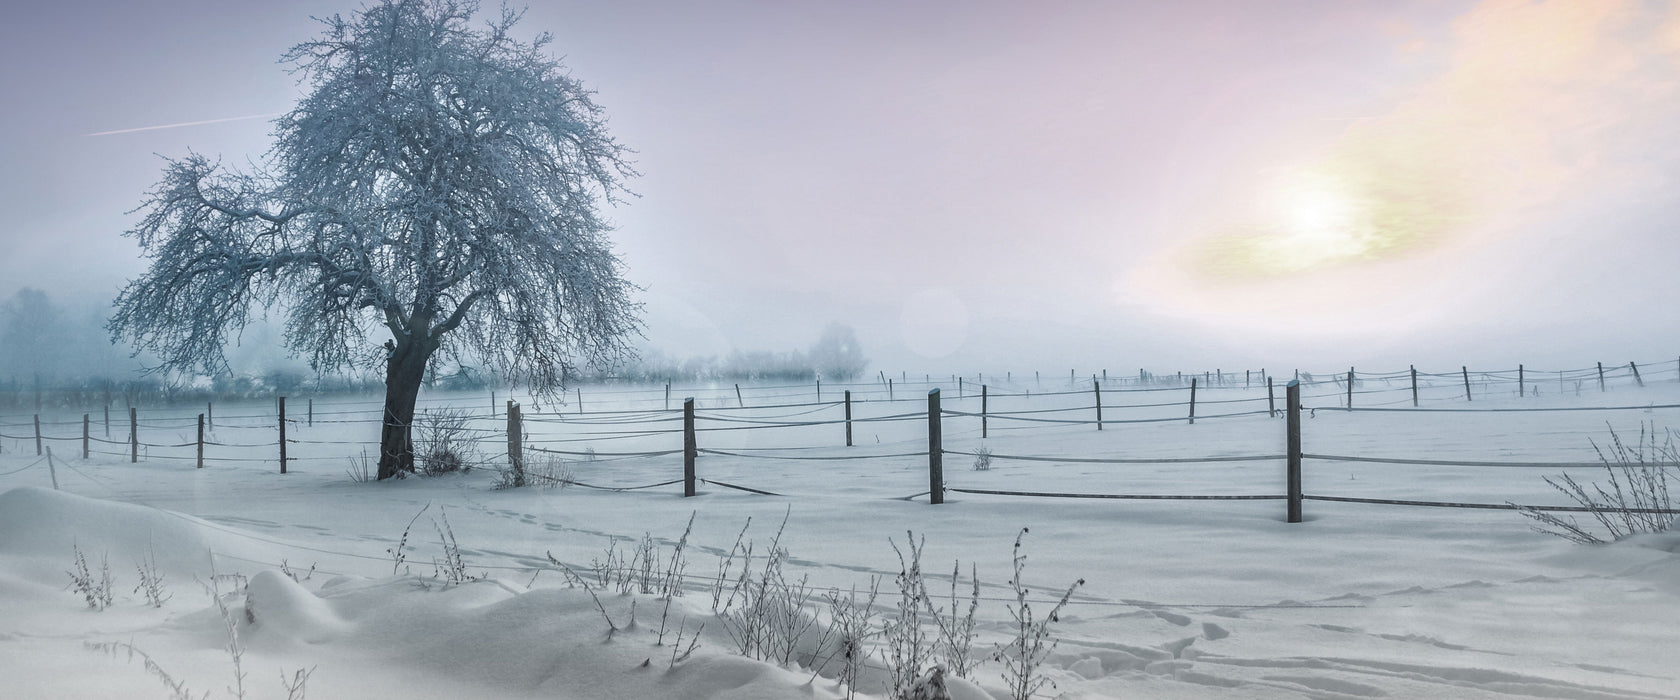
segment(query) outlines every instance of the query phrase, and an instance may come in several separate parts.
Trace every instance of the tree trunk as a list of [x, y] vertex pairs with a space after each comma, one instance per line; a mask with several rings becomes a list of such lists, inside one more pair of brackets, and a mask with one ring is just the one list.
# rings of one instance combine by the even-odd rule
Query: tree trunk
[[412, 427], [417, 397], [423, 381], [429, 357], [436, 348], [435, 344], [407, 342], [395, 346], [387, 363], [387, 388], [382, 425], [380, 458], [378, 465], [378, 479], [382, 480], [415, 470], [412, 437]]

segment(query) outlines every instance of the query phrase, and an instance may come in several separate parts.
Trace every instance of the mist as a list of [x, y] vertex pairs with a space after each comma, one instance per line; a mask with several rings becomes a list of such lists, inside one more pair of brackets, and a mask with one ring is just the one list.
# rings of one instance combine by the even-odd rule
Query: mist
[[[1680, 284], [1658, 261], [1674, 259], [1677, 78], [1674, 8], [1634, 3], [1489, 3], [1136, 6], [1085, 2], [1029, 9], [1011, 3], [823, 6], [550, 3], [529, 10], [530, 25], [554, 28], [556, 48], [611, 114], [613, 131], [637, 151], [636, 197], [610, 210], [628, 277], [644, 289], [644, 357], [701, 358], [805, 349], [831, 320], [853, 327], [874, 371], [931, 372], [1193, 371], [1218, 367], [1584, 366], [1595, 361], [1663, 361], [1680, 348], [1680, 330], [1652, 319]], [[127, 230], [164, 157], [202, 151], [232, 163], [263, 157], [274, 115], [289, 108], [299, 89], [273, 60], [336, 4], [301, 2], [255, 8], [186, 3], [169, 12], [118, 5], [88, 16], [32, 5], [1, 30], [8, 62], [38, 67], [0, 76], [7, 93], [55, 96], [0, 116], [1, 202], [12, 218], [0, 237], [0, 299], [40, 288], [77, 318], [94, 315], [143, 269]], [[277, 336], [254, 326], [233, 352], [242, 372], [309, 371], [275, 351]], [[1350, 239], [1287, 229], [1327, 220], [1362, 232]], [[87, 358], [91, 375], [117, 360]]]

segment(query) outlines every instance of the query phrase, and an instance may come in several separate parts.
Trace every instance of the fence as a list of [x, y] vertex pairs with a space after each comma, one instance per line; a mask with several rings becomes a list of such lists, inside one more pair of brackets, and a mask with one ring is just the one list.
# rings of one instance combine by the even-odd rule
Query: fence
[[[1521, 507], [1503, 503], [1371, 497], [1307, 491], [1303, 483], [1304, 462], [1464, 468], [1580, 469], [1601, 466], [1597, 461], [1423, 459], [1307, 449], [1301, 439], [1300, 423], [1322, 412], [1423, 416], [1648, 411], [1671, 411], [1680, 404], [1597, 404], [1649, 383], [1680, 383], [1680, 361], [1658, 367], [1637, 364], [1542, 371], [1520, 366], [1513, 370], [1427, 373], [1411, 368], [1394, 372], [1294, 373], [1285, 388], [1263, 371], [1110, 377], [1104, 372], [1053, 380], [999, 377], [891, 378], [882, 373], [876, 382], [757, 386], [713, 385], [673, 402], [672, 386], [592, 390], [591, 411], [584, 411], [582, 387], [566, 396], [575, 403], [543, 412], [539, 400], [526, 396], [532, 412], [511, 397], [500, 406], [493, 392], [484, 407], [463, 413], [475, 435], [508, 439], [508, 462], [522, 462], [525, 455], [549, 454], [564, 458], [646, 462], [682, 454], [682, 478], [649, 483], [595, 484], [572, 480], [576, 486], [621, 491], [682, 485], [685, 497], [697, 495], [699, 483], [774, 497], [774, 490], [704, 477], [699, 461], [706, 456], [746, 460], [841, 462], [926, 460], [928, 491], [903, 497], [943, 504], [947, 493], [1010, 497], [1139, 500], [1283, 500], [1289, 522], [1300, 522], [1304, 501], [1488, 509]], [[96, 437], [92, 412], [71, 420], [0, 421], [0, 447], [32, 443], [38, 455], [49, 442], [79, 442], [83, 459], [97, 455], [193, 462], [277, 464], [283, 474], [291, 462], [343, 460], [347, 455], [298, 455], [297, 448], [374, 447], [377, 441], [303, 438], [314, 425], [371, 427], [382, 422], [368, 402], [309, 399], [302, 417], [286, 415], [284, 398], [269, 412], [215, 415], [213, 403], [196, 415], [141, 419], [138, 407], [130, 407], [126, 439], [112, 439], [108, 406], [103, 415], [105, 437]], [[958, 483], [945, 473], [946, 456], [982, 457], [1003, 462], [1154, 466], [1270, 463], [1283, 465], [1281, 488], [1269, 493], [1088, 493], [1075, 490], [1035, 491]], [[965, 448], [947, 443], [951, 420], [974, 426], [979, 438], [1073, 429], [1101, 431], [1154, 424], [1272, 425], [1279, 416], [1285, 420], [1280, 452], [1106, 456], [1107, 448], [1075, 454], [994, 453], [984, 446]], [[906, 436], [892, 452], [854, 448], [854, 430], [861, 425], [909, 432], [926, 424], [926, 444]], [[730, 435], [763, 435], [773, 431], [798, 433], [792, 444], [730, 446]], [[1542, 394], [1575, 393], [1572, 405], [1485, 406], [1490, 400], [1540, 402]], [[215, 440], [215, 432], [272, 431], [273, 440]], [[181, 441], [142, 441], [142, 428], [149, 432], [187, 431]], [[839, 453], [805, 453], [831, 434]], [[448, 397], [422, 403], [428, 409], [462, 401]], [[1533, 508], [1566, 512], [1584, 508], [1540, 504]], [[490, 455], [477, 464], [502, 464], [504, 459]], [[623, 443], [627, 449], [594, 449]], [[272, 457], [249, 456], [270, 449]], [[1018, 406], [998, 411], [1001, 402]]]

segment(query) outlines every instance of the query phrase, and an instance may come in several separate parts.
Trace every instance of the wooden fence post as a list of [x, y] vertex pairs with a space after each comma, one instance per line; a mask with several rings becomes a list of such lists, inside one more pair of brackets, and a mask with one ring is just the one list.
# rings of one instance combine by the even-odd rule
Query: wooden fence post
[[1524, 365], [1519, 364], [1518, 370], [1519, 388], [1519, 397], [1523, 397], [1526, 396]]
[[137, 416], [137, 408], [131, 405], [129, 408], [131, 423], [130, 439], [131, 453], [131, 463], [137, 463], [138, 459], [138, 449], [139, 443], [138, 439]]
[[1097, 422], [1097, 428], [1099, 431], [1103, 430], [1102, 401], [1101, 402], [1100, 384], [1093, 379], [1093, 384], [1095, 396], [1095, 402]]
[[1468, 376], [1467, 366], [1461, 366], [1461, 368], [1466, 396], [1467, 401], [1473, 401], [1470, 382]]
[[204, 436], [206, 420], [206, 415], [201, 413], [197, 418], [196, 468], [202, 469], [204, 457]]
[[[983, 439], [988, 438], [988, 385], [982, 385], [981, 404], [982, 434]], [[1099, 411], [1100, 409], [1100, 399], [1099, 401]]]
[[1348, 374], [1346, 392], [1347, 396], [1346, 401], [1347, 406], [1350, 410], [1352, 408], [1353, 386], [1354, 386], [1355, 374], [1354, 368], [1350, 366], [1350, 370]]
[[737, 393], [738, 403], [739, 406], [744, 408], [744, 398], [742, 397], [742, 393], [738, 383], [734, 383], [735, 392]]
[[1419, 406], [1417, 375], [1417, 370], [1415, 369], [1415, 365], [1411, 365], [1410, 369], [1411, 385], [1413, 402], [1414, 408]]
[[33, 418], [34, 434], [34, 439], [37, 457], [43, 454], [42, 438], [40, 424], [39, 414], [34, 414]]
[[930, 489], [930, 504], [942, 504], [944, 500], [944, 492], [942, 462], [942, 442], [940, 392], [939, 388], [932, 388], [928, 395], [928, 445]]
[[1302, 478], [1301, 473], [1302, 451], [1300, 428], [1301, 398], [1299, 380], [1288, 383], [1286, 390], [1287, 412], [1286, 434], [1287, 450], [1287, 523], [1298, 523], [1302, 521]]
[[49, 467], [49, 471], [54, 490], [58, 490], [59, 488], [56, 478], [56, 468], [54, 464], [52, 453], [50, 447], [46, 449], [46, 456]]
[[1597, 368], [1598, 382], [1602, 393], [1605, 390], [1605, 382], [1603, 366], [1602, 362], [1597, 362]]
[[894, 396], [894, 386], [893, 381], [889, 377], [888, 381], [889, 397], [889, 401], [893, 400]]
[[83, 423], [82, 446], [82, 459], [87, 460], [90, 454], [89, 446], [90, 440], [90, 414], [85, 413]]
[[849, 389], [844, 391], [844, 409], [845, 429], [846, 447], [853, 447], [852, 412], [852, 408], [851, 393]]
[[684, 497], [692, 497], [696, 495], [696, 470], [697, 444], [695, 432], [694, 402], [692, 396], [684, 399], [683, 407], [684, 415], [683, 421], [684, 439]]
[[1638, 385], [1640, 388], [1644, 386], [1642, 379], [1635, 363], [1630, 361], [1630, 367]]
[[[665, 410], [669, 410], [669, 406], [671, 385], [669, 379], [665, 386], [664, 406]], [[580, 399], [580, 407], [581, 405], [581, 397]]]
[[1268, 409], [1269, 417], [1276, 417], [1274, 381], [1273, 377], [1266, 376], [1268, 396]]
[[280, 474], [287, 474], [287, 448], [285, 398], [283, 395], [278, 398], [279, 455], [280, 465]]
[[576, 389], [576, 393], [578, 408], [578, 412], [581, 416], [584, 411], [582, 398], [581, 393], [581, 387]]
[[507, 454], [510, 467], [514, 471], [515, 486], [523, 486], [526, 482], [525, 478], [526, 474], [523, 458], [522, 439], [523, 435], [522, 422], [522, 413], [519, 405], [510, 399], [506, 404]]
[[1188, 420], [1190, 424], [1194, 425], [1196, 396], [1197, 390], [1197, 379], [1192, 376], [1190, 387], [1189, 414]]
[[313, 401], [312, 397], [307, 399], [307, 426], [312, 428], [313, 420]]
[[206, 420], [207, 428], [214, 430], [213, 407], [213, 402], [207, 402]]
[[497, 416], [497, 407], [498, 409], [496, 393], [493, 389], [491, 392], [491, 400], [490, 404], [492, 413], [491, 418], [493, 419]]
[[104, 420], [104, 426], [105, 438], [108, 439], [111, 437], [110, 426], [110, 402], [107, 394], [107, 398], [103, 408]]

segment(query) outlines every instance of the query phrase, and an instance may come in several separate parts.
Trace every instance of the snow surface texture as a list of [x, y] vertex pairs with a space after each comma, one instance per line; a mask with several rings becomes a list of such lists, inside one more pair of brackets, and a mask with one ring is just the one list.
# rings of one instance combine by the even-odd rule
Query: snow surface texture
[[[789, 578], [807, 576], [817, 591], [883, 582], [877, 613], [890, 615], [899, 563], [889, 544], [913, 530], [928, 537], [923, 565], [935, 596], [947, 593], [952, 560], [977, 567], [982, 586], [977, 657], [1007, 639], [1011, 542], [1022, 526], [1034, 605], [1085, 579], [1052, 631], [1060, 641], [1045, 667], [1059, 697], [1240, 698], [1680, 698], [1680, 534], [1664, 533], [1594, 548], [1535, 533], [1516, 512], [1306, 502], [1306, 523], [1285, 524], [1282, 501], [1077, 500], [949, 493], [943, 506], [903, 498], [927, 489], [926, 456], [837, 459], [925, 451], [925, 420], [859, 422], [849, 451], [838, 424], [700, 433], [700, 447], [756, 456], [701, 455], [701, 477], [785, 495], [765, 496], [703, 483], [698, 498], [681, 499], [680, 485], [617, 493], [582, 488], [493, 490], [490, 469], [437, 478], [356, 484], [344, 467], [374, 434], [366, 403], [316, 401], [313, 427], [292, 401], [292, 473], [277, 474], [269, 404], [219, 405], [208, 467], [192, 469], [192, 443], [196, 407], [142, 408], [142, 461], [107, 453], [79, 459], [81, 411], [43, 415], [60, 491], [27, 440], [5, 439], [0, 454], [0, 666], [8, 697], [170, 697], [170, 691], [138, 656], [89, 650], [87, 643], [130, 643], [195, 696], [231, 697], [235, 681], [224, 617], [205, 586], [219, 587], [242, 646], [247, 697], [287, 698], [282, 679], [309, 668], [308, 697], [843, 698], [833, 667], [777, 666], [741, 657], [710, 606], [710, 579], [744, 525], [760, 559], [785, 514]], [[1514, 385], [1478, 385], [1474, 403], [1455, 400], [1449, 382], [1425, 393], [1425, 406], [1467, 408], [1650, 406], [1643, 410], [1506, 413], [1316, 413], [1303, 428], [1308, 453], [1450, 460], [1588, 462], [1611, 425], [1624, 436], [1680, 416], [1680, 383], [1649, 373], [1644, 388], [1625, 383], [1515, 397]], [[1284, 422], [1263, 413], [1189, 422], [1118, 423], [1180, 414], [1181, 393], [1104, 390], [1105, 428], [992, 419], [984, 442], [976, 417], [945, 417], [946, 450], [1074, 457], [1193, 457], [1281, 454]], [[599, 454], [566, 465], [578, 482], [629, 487], [681, 477], [681, 454], [618, 458], [610, 454], [680, 447], [681, 433], [610, 435], [674, 428], [660, 389], [635, 394], [585, 387], [585, 408], [525, 405], [529, 446]], [[1278, 494], [1284, 488], [1280, 462], [1127, 465], [996, 460], [983, 472], [955, 453], [945, 458], [947, 484], [956, 488], [1130, 494]], [[1556, 470], [1308, 461], [1308, 494], [1465, 502], [1567, 504], [1539, 478]], [[598, 590], [599, 602], [547, 560], [550, 553], [586, 579], [613, 540], [622, 555], [646, 532], [667, 552], [694, 513], [686, 593], [673, 599], [663, 646], [657, 645], [663, 599]], [[728, 386], [701, 395], [706, 416], [782, 422], [834, 420], [836, 407], [760, 408], [814, 401], [811, 388], [745, 387], [746, 410]], [[1085, 419], [1090, 398], [1064, 379], [1059, 386], [993, 387], [989, 411], [1080, 409], [1046, 416]], [[77, 549], [97, 573], [103, 556], [114, 578], [115, 605], [96, 613], [68, 585]], [[444, 514], [473, 581], [451, 587], [433, 574], [446, 553], [433, 521]], [[435, 396], [427, 405], [457, 404], [482, 411], [486, 461], [504, 444], [486, 396]], [[857, 418], [925, 411], [925, 389], [899, 387], [896, 402], [857, 403]], [[975, 699], [1001, 693], [998, 663], [981, 663], [973, 682], [952, 682], [953, 697]], [[1203, 391], [1198, 400], [1257, 401], [1197, 410], [1205, 416], [1265, 407], [1264, 389]], [[1409, 390], [1374, 382], [1360, 385], [1354, 404], [1410, 406]], [[170, 597], [158, 609], [146, 605], [136, 566], [151, 555]], [[672, 641], [679, 621], [688, 634], [706, 622], [698, 651], [674, 665]], [[972, 388], [945, 387], [947, 410], [978, 412]], [[1336, 386], [1310, 387], [1308, 406], [1336, 406]], [[880, 695], [880, 655], [865, 668], [864, 689]], [[406, 525], [430, 503], [409, 534], [400, 567], [391, 558]], [[7, 415], [0, 433], [19, 436], [30, 417]], [[703, 428], [754, 424], [702, 420]]]

